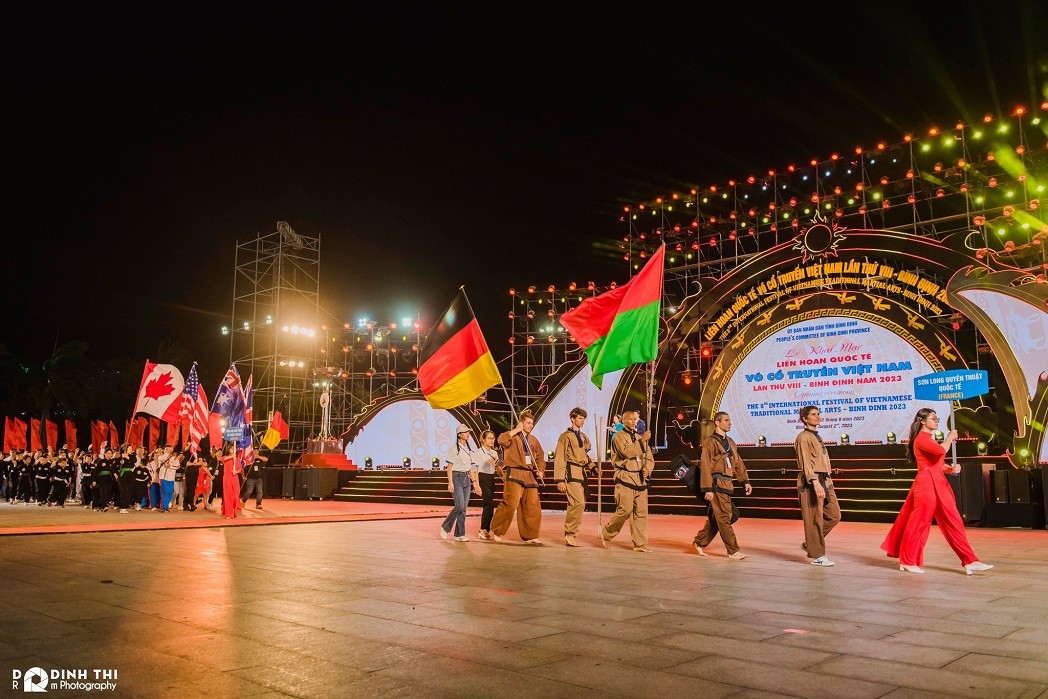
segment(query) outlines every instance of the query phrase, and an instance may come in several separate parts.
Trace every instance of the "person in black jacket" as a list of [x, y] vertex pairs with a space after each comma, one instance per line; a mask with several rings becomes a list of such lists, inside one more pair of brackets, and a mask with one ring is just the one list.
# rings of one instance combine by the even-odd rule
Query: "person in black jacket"
[[211, 510], [213, 501], [216, 497], [221, 499], [223, 495], [224, 464], [220, 459], [220, 450], [215, 447], [211, 447], [209, 456], [206, 458], [207, 467], [211, 475], [211, 489], [207, 497], [205, 508], [207, 510]]
[[256, 454], [252, 463], [245, 466], [244, 471], [246, 476], [241, 493], [241, 499], [245, 505], [249, 499], [253, 496], [255, 497], [255, 509], [262, 509], [263, 491], [263, 473], [262, 468], [268, 463], [268, 450], [262, 449]]
[[134, 465], [134, 451], [130, 445], [126, 445], [121, 454], [114, 460], [114, 473], [118, 489], [118, 505], [120, 514], [128, 514], [133, 495], [134, 481], [133, 475]]
[[66, 456], [60, 456], [55, 467], [52, 469], [51, 478], [52, 482], [50, 503], [62, 508], [65, 508], [65, 502], [68, 496], [70, 485], [74, 476], [74, 472]]
[[184, 482], [183, 509], [187, 511], [194, 511], [197, 509], [196, 504], [196, 491], [200, 468], [205, 465], [202, 459], [192, 456], [191, 452], [187, 450], [183, 453], [183, 457], [185, 465]]
[[15, 500], [22, 500], [23, 504], [28, 505], [33, 496], [34, 480], [34, 468], [33, 457], [28, 453], [24, 453], [21, 462], [15, 468], [16, 491]]
[[94, 509], [106, 512], [113, 500], [113, 491], [116, 480], [114, 475], [115, 461], [115, 454], [113, 449], [107, 448], [104, 453], [104, 458], [97, 461], [97, 467], [92, 480], [92, 485], [96, 490], [96, 498], [94, 504]]
[[90, 453], [87, 453], [82, 456], [80, 467], [81, 475], [81, 501], [84, 509], [92, 509], [97, 496], [97, 491], [93, 484], [97, 467], [94, 456]]
[[41, 455], [38, 459], [33, 470], [35, 485], [35, 495], [38, 506], [50, 505], [51, 475], [53, 467], [49, 457]]
[[133, 493], [132, 497], [135, 511], [140, 511], [144, 503], [147, 503], [148, 493], [152, 477], [148, 468], [144, 448], [139, 448], [136, 453], [135, 464], [132, 471]]

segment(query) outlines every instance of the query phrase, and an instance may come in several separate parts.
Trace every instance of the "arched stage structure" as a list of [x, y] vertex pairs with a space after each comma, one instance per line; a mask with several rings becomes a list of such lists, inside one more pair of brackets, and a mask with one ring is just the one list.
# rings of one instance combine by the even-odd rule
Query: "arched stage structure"
[[[628, 407], [640, 408], [656, 431], [656, 444], [666, 449], [693, 449], [717, 409], [732, 413], [739, 444], [791, 444], [799, 428], [796, 416], [800, 405], [817, 404], [824, 416], [823, 436], [832, 443], [847, 433], [851, 444], [887, 443], [889, 432], [904, 442], [913, 413], [924, 404], [913, 396], [914, 378], [937, 371], [990, 367], [995, 377], [993, 395], [931, 405], [946, 416], [954, 409], [962, 436], [998, 444], [1016, 442], [1008, 451], [1016, 467], [1047, 460], [1044, 433], [1048, 363], [1048, 315], [1045, 284], [1015, 270], [987, 271], [988, 261], [959, 251], [955, 239], [924, 239], [916, 246], [911, 237], [892, 231], [837, 228], [818, 223], [794, 238], [753, 256], [720, 279], [700, 278], [701, 292], [666, 316], [655, 368], [640, 364], [608, 377], [602, 391], [591, 384], [589, 367], [580, 355], [544, 378], [542, 397], [528, 405], [537, 415], [536, 436], [550, 449], [575, 404], [604, 420]], [[346, 451], [358, 464], [366, 451], [375, 463], [400, 464], [404, 455], [427, 464], [447, 447], [454, 425], [429, 408], [419, 391], [408, 388], [373, 402], [354, 422], [360, 431]], [[693, 372], [701, 380], [684, 386], [680, 378], [696, 347], [706, 342], [719, 348], [706, 370]], [[986, 338], [1001, 365], [989, 361], [979, 345], [964, 349], [955, 317], [959, 311], [974, 324], [968, 334]], [[479, 412], [462, 408], [452, 413], [477, 430], [492, 426]], [[650, 417], [645, 403], [649, 379], [654, 387]], [[381, 432], [382, 438], [365, 437], [365, 432]], [[405, 400], [417, 405], [406, 413]]]
[[[594, 417], [587, 429], [604, 429], [610, 417], [628, 408], [638, 408], [655, 435], [658, 461], [694, 451], [718, 409], [732, 413], [735, 437], [764, 479], [755, 509], [767, 516], [796, 509], [790, 453], [800, 405], [818, 404], [824, 417], [822, 432], [838, 468], [864, 473], [842, 503], [885, 517], [897, 510], [912, 475], [902, 458], [910, 420], [922, 402], [913, 395], [916, 377], [947, 371], [985, 370], [990, 392], [931, 406], [952, 417], [960, 433], [959, 456], [994, 460], [1014, 471], [1048, 464], [1048, 228], [1041, 202], [1048, 191], [1048, 102], [1031, 111], [1024, 108], [885, 143], [713, 185], [697, 186], [622, 208], [622, 238], [599, 247], [602, 253], [621, 254], [632, 276], [661, 245], [667, 246], [659, 350], [655, 362], [627, 367], [596, 390], [580, 348], [558, 323], [559, 316], [607, 289], [592, 282], [509, 289], [510, 349], [502, 388], [452, 411], [432, 411], [417, 389], [418, 351], [427, 333], [418, 318], [387, 324], [339, 319], [321, 322], [312, 355], [269, 372], [255, 368], [256, 386], [286, 373], [285, 387], [261, 395], [292, 393], [305, 414], [320, 391], [330, 390], [335, 400], [331, 418], [352, 462], [427, 469], [451, 447], [456, 422], [500, 432], [526, 407], [537, 415], [537, 437], [551, 450], [572, 406], [581, 405]], [[266, 297], [255, 296], [250, 329], [265, 361], [276, 358], [267, 336], [283, 326]], [[308, 414], [287, 444], [297, 451], [308, 445]], [[483, 328], [496, 356], [499, 352], [493, 329]]]

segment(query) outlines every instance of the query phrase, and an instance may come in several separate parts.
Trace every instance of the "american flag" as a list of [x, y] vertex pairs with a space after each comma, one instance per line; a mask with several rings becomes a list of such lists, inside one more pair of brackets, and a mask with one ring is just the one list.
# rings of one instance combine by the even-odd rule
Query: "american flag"
[[180, 422], [188, 420], [190, 440], [190, 451], [195, 459], [198, 453], [201, 438], [207, 435], [208, 417], [208, 405], [205, 393], [199, 381], [196, 364], [194, 363], [188, 376], [182, 396], [182, 400], [179, 413]]
[[255, 454], [253, 446], [253, 432], [252, 428], [253, 410], [253, 392], [252, 387], [253, 375], [250, 375], [244, 392], [244, 418], [245, 422], [243, 455], [242, 457], [244, 465], [249, 465], [253, 463], [255, 459]]

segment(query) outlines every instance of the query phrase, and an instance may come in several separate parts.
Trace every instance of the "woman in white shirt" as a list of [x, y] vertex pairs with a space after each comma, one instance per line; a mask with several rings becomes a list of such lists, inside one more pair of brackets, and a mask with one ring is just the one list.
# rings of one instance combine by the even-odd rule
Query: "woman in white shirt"
[[172, 447], [168, 446], [163, 454], [159, 457], [159, 473], [161, 488], [161, 512], [166, 513], [170, 511], [170, 507], [174, 492], [175, 482], [176, 476], [180, 463], [178, 456], [171, 451]]
[[495, 448], [495, 434], [490, 430], [484, 430], [481, 435], [480, 446], [474, 453], [478, 471], [479, 488], [482, 495], [482, 510], [480, 530], [478, 537], [483, 540], [490, 540], [490, 526], [495, 507], [495, 487], [496, 471], [501, 460], [498, 452]]
[[440, 530], [441, 539], [447, 540], [453, 525], [455, 540], [464, 542], [469, 540], [465, 533], [465, 516], [471, 492], [471, 486], [479, 490], [477, 479], [477, 467], [474, 457], [474, 452], [468, 444], [472, 429], [461, 423], [456, 430], [456, 443], [445, 459], [448, 473], [448, 491], [453, 494], [454, 506], [442, 524]]

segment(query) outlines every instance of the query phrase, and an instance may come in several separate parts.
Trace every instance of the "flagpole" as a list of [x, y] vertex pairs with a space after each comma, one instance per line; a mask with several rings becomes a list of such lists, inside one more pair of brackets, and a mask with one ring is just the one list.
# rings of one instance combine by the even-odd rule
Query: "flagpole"
[[597, 532], [598, 539], [603, 538], [602, 529], [602, 458], [606, 441], [606, 435], [602, 438], [603, 429], [600, 415], [595, 415], [594, 425], [596, 438], [595, 447], [597, 458], [598, 493], [597, 504], [598, 523]]
[[[512, 421], [511, 425], [515, 425], [518, 421], [517, 415], [514, 404], [506, 387], [504, 382], [500, 382], [507, 400], [511, 413]], [[470, 313], [473, 318], [476, 318], [476, 314], [470, 302], [467, 294], [465, 290], [465, 285], [461, 285], [459, 288], [465, 300]], [[501, 379], [501, 372], [498, 373]]]
[[131, 415], [129, 419], [133, 420], [135, 415], [135, 409], [141, 394], [142, 386], [145, 382], [148, 375], [148, 366], [150, 361], [147, 357], [143, 371], [142, 379], [140, 381], [140, 385], [139, 390], [135, 397], [135, 403], [133, 406]]

